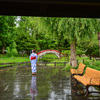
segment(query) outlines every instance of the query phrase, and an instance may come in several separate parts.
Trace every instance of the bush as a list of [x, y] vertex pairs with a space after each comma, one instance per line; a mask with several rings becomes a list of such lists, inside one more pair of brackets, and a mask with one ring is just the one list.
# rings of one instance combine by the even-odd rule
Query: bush
[[9, 57], [16, 56], [17, 52], [17, 50], [15, 48], [11, 49], [8, 47], [7, 48], [7, 56]]
[[69, 50], [65, 50], [63, 53], [69, 56], [71, 53], [71, 51]]
[[15, 57], [21, 57], [21, 54], [16, 54]]
[[10, 47], [7, 47], [7, 56], [10, 57], [14, 56], [18, 53], [16, 47], [16, 43], [15, 42], [11, 42], [13, 43], [8, 46]]
[[94, 57], [98, 57], [99, 55], [99, 49], [95, 50], [93, 53], [92, 51], [92, 56]]
[[28, 57], [28, 55], [26, 54], [24, 54], [23, 57]]
[[94, 64], [96, 66], [100, 66], [100, 61], [95, 61]]
[[10, 57], [12, 56], [12, 54], [9, 47], [7, 47], [7, 56]]
[[13, 56], [16, 56], [14, 55], [18, 54], [16, 47], [15, 49], [14, 47], [11, 51]]
[[66, 50], [62, 53], [67, 57], [68, 62], [69, 61], [69, 57], [71, 53], [71, 51], [70, 50]]
[[86, 61], [85, 59], [84, 64], [87, 66], [92, 66], [93, 65], [93, 61], [89, 60]]
[[72, 67], [70, 64], [66, 64], [66, 67], [62, 69], [64, 70], [68, 70], [69, 71]]
[[84, 51], [80, 50], [77, 50], [76, 53], [77, 56], [78, 54], [80, 58], [82, 55], [83, 53], [84, 55]]

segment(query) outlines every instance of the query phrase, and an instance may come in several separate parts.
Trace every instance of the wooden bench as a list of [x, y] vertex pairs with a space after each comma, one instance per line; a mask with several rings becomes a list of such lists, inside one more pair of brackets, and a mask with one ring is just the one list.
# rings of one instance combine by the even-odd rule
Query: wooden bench
[[87, 67], [84, 75], [83, 76], [75, 75], [74, 74], [74, 78], [80, 82], [84, 85], [86, 86], [87, 92], [86, 90], [86, 95], [84, 96], [86, 96], [91, 92], [88, 91], [88, 87], [91, 86], [96, 86], [100, 87], [100, 71], [96, 70], [92, 68]]
[[83, 75], [84, 69], [86, 66], [87, 65], [85, 65], [81, 63], [80, 62], [78, 69], [70, 69], [71, 74], [74, 75]]

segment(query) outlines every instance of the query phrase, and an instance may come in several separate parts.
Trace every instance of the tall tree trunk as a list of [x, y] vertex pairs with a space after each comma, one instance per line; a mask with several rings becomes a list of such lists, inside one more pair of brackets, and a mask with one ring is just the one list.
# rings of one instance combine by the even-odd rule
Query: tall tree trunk
[[99, 58], [100, 56], [100, 32], [98, 32], [98, 36], [99, 46]]
[[70, 46], [71, 52], [70, 64], [72, 67], [76, 67], [77, 66], [76, 53], [76, 43], [74, 42], [72, 42]]
[[92, 59], [92, 55], [90, 53], [90, 61]]
[[3, 44], [2, 50], [2, 54], [4, 54], [4, 46]]
[[21, 55], [23, 58], [23, 52], [22, 50]]
[[59, 44], [59, 48], [58, 46], [59, 52], [59, 56], [61, 59], [61, 54], [60, 45], [60, 41]]

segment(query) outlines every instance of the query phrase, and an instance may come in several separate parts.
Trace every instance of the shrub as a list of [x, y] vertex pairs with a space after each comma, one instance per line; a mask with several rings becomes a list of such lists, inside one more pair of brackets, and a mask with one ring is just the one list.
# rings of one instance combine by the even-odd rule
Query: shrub
[[7, 56], [10, 57], [14, 56], [18, 53], [16, 47], [16, 43], [15, 42], [11, 42], [13, 43], [8, 46], [10, 47], [7, 47]]
[[84, 55], [84, 51], [80, 50], [77, 50], [76, 52], [77, 56], [78, 54], [80, 58], [82, 55], [83, 53]]
[[62, 69], [65, 70], [69, 70], [73, 67], [69, 64], [66, 64], [66, 67]]
[[14, 56], [18, 53], [16, 48], [12, 48], [14, 49], [11, 49], [12, 55]]
[[100, 61], [95, 61], [94, 64], [96, 66], [100, 66]]
[[92, 53], [93, 58], [94, 57], [98, 57], [99, 53], [99, 50], [97, 49], [93, 52]]
[[92, 66], [93, 65], [93, 61], [89, 60], [86, 61], [85, 59], [84, 64], [88, 66]]
[[12, 54], [9, 47], [7, 47], [7, 56], [10, 57], [12, 56]]
[[71, 51], [70, 50], [66, 50], [62, 53], [67, 57], [68, 62], [69, 61], [69, 57], [71, 53]]

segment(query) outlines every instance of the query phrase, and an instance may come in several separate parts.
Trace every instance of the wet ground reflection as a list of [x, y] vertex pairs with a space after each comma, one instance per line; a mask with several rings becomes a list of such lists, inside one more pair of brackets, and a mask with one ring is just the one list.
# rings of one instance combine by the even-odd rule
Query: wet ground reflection
[[31, 85], [30, 89], [30, 93], [32, 98], [32, 100], [35, 100], [35, 98], [37, 95], [37, 85], [36, 81], [37, 83], [36, 76], [37, 75], [32, 75]]
[[[86, 97], [83, 97], [83, 95], [80, 95], [85, 93], [85, 86], [84, 88], [81, 84], [76, 88], [71, 85], [70, 72], [66, 71], [59, 71], [59, 68], [52, 69], [48, 68], [40, 69], [38, 67], [38, 71], [36, 75], [34, 76], [31, 75], [31, 69], [27, 67], [23, 67], [21, 68], [11, 68], [7, 70], [0, 72], [0, 100], [85, 100], [100, 100], [100, 94], [94, 93], [88, 95], [90, 96]], [[98, 91], [98, 88], [97, 90], [93, 87], [90, 87], [89, 90], [92, 90]]]

